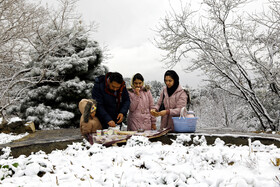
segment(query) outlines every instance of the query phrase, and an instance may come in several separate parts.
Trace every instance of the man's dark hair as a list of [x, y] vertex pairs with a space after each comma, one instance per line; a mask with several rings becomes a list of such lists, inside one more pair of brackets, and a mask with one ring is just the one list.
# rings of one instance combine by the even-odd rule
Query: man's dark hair
[[123, 82], [123, 77], [120, 73], [116, 72], [112, 72], [109, 76], [110, 83], [111, 82], [113, 82], [114, 81], [120, 84], [124, 83]]

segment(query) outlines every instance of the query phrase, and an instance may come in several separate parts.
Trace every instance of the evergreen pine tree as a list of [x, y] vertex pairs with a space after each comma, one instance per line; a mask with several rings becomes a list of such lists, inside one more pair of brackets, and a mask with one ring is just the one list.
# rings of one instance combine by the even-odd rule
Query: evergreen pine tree
[[42, 81], [38, 84], [32, 87], [26, 92], [25, 96], [19, 104], [11, 110], [19, 112], [20, 117], [28, 121], [33, 121], [37, 128], [45, 129], [49, 129], [73, 127], [78, 127], [81, 114], [78, 109], [78, 103], [83, 98], [91, 98], [91, 91], [94, 79], [98, 75], [107, 73], [107, 68], [101, 64], [102, 60], [102, 52], [97, 42], [91, 41], [83, 29], [74, 27], [70, 29], [57, 30], [54, 26], [47, 34], [37, 39], [35, 49], [37, 50], [31, 54], [32, 60], [27, 66], [32, 67], [32, 71], [26, 76], [33, 77], [42, 76]]

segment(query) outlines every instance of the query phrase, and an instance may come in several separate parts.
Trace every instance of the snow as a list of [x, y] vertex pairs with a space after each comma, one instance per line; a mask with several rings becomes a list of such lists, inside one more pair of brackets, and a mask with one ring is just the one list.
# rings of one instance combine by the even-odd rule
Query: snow
[[3, 144], [8, 143], [21, 138], [28, 135], [30, 133], [25, 132], [27, 133], [18, 134], [14, 134], [12, 133], [8, 134], [4, 133], [0, 133], [0, 144]]
[[[0, 133], [0, 144], [5, 144], [21, 138], [28, 135], [29, 133], [16, 134], [12, 133], [7, 134], [5, 133]], [[14, 117], [10, 119], [8, 123], [9, 124], [13, 122], [22, 121], [22, 119], [18, 117]], [[0, 118], [0, 124], [2, 123], [3, 119], [4, 118]]]
[[10, 119], [8, 123], [9, 124], [13, 122], [22, 121], [22, 119], [18, 117], [14, 117]]
[[[117, 148], [117, 146], [106, 148], [98, 144], [90, 145], [86, 141], [69, 145], [67, 149], [63, 150], [56, 150], [49, 154], [40, 151], [27, 157], [23, 155], [17, 158], [8, 157], [10, 149], [5, 149], [0, 161], [0, 178], [4, 178], [0, 183], [4, 186], [116, 186], [194, 186], [198, 187], [217, 186], [236, 186], [240, 187], [245, 186], [263, 187], [264, 186], [275, 187], [280, 185], [280, 175], [279, 166], [275, 166], [276, 159], [280, 157], [280, 149], [273, 145], [263, 145], [260, 141], [248, 142], [248, 146], [228, 146], [218, 137], [213, 145], [208, 145], [204, 136], [191, 138], [190, 135], [182, 134], [177, 137], [171, 145], [165, 145], [160, 142], [150, 142], [146, 137], [134, 136], [128, 140], [127, 144]], [[191, 140], [196, 144], [188, 145]]]

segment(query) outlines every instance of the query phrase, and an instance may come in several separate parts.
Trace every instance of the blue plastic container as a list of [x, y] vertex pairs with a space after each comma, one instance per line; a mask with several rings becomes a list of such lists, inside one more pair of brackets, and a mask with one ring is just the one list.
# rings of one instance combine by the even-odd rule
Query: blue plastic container
[[174, 131], [177, 132], [195, 132], [196, 130], [196, 125], [198, 118], [198, 117], [187, 118], [179, 117], [172, 117], [174, 125]]

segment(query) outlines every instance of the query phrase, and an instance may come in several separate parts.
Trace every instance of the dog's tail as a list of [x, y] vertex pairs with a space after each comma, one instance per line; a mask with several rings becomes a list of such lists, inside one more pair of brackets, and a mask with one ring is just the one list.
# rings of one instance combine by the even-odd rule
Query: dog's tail
[[86, 124], [89, 120], [91, 108], [93, 104], [92, 102], [87, 102], [87, 103], [84, 109], [84, 121]]

